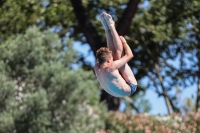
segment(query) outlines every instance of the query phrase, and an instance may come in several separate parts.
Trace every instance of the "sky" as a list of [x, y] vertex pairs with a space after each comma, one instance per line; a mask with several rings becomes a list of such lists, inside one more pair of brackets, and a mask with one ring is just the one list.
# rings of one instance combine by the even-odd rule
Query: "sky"
[[[166, 115], [168, 113], [167, 110], [164, 99], [162, 97], [158, 97], [156, 93], [152, 90], [148, 89], [147, 90], [146, 94], [144, 98], [149, 100], [150, 103], [152, 108], [149, 114], [155, 115], [159, 114], [162, 115]], [[86, 61], [90, 62], [93, 66], [95, 62], [95, 59], [93, 55], [93, 53], [90, 49], [90, 46], [87, 44], [82, 45], [80, 42], [74, 42], [73, 48], [79, 53], [83, 54], [84, 58], [85, 56]], [[196, 96], [197, 86], [195, 83], [195, 85], [182, 89], [185, 91], [182, 91], [181, 96], [181, 102], [184, 102], [185, 97], [190, 98], [193, 96], [191, 95]], [[144, 79], [139, 82], [142, 84], [147, 84], [148, 80], [146, 79]], [[123, 109], [124, 107], [124, 106], [122, 103], [120, 108]], [[174, 62], [174, 64], [179, 64], [175, 62]]]

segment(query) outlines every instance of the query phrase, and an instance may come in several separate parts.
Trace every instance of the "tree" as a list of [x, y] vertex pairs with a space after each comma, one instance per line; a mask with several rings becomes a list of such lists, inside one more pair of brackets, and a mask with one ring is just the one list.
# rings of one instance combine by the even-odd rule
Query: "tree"
[[[78, 20], [80, 26], [93, 52], [94, 53], [101, 47], [106, 46], [104, 42], [102, 40], [94, 26], [93, 26], [88, 14], [81, 1], [82, 0], [71, 0], [72, 5], [74, 9], [74, 12]], [[119, 23], [117, 27], [118, 34], [123, 35], [125, 35], [131, 23], [131, 21], [137, 9], [137, 5], [139, 4], [139, 0], [130, 0], [127, 4], [127, 6], [123, 13], [123, 17], [119, 20]], [[120, 103], [120, 99], [112, 96], [106, 92], [107, 91], [102, 90], [101, 97], [101, 101], [103, 101], [105, 100], [108, 106], [108, 109], [111, 110], [115, 111], [118, 110]], [[97, 4], [100, 4], [98, 1]], [[117, 6], [119, 6], [118, 4]]]
[[104, 121], [100, 116], [104, 111], [105, 107], [99, 103], [98, 89], [98, 85], [94, 78], [95, 78], [92, 71], [86, 71], [80, 68], [74, 70], [71, 65], [77, 61], [77, 55], [72, 47], [72, 41], [68, 38], [65, 43], [61, 43], [57, 35], [58, 34], [53, 34], [48, 31], [44, 33], [40, 32], [39, 28], [33, 27], [27, 30], [24, 34], [19, 35], [16, 37], [12, 37], [0, 45], [0, 51], [1, 53], [0, 58], [1, 62], [0, 73], [3, 78], [0, 79], [1, 90], [0, 108], [1, 112], [0, 114], [1, 118], [0, 123], [0, 132], [47, 132], [51, 133], [58, 132], [66, 132], [70, 133], [75, 132], [96, 132], [104, 127]]
[[[199, 52], [200, 46], [200, 30], [199, 32], [200, 26], [200, 13], [199, 15], [200, 7], [200, 2], [193, 0], [191, 1], [188, 0], [184, 1], [182, 6], [185, 11], [184, 14], [179, 17], [180, 21], [183, 21], [187, 23], [187, 25], [180, 30], [185, 30], [187, 33], [182, 40], [181, 44], [183, 48], [180, 48], [181, 62], [182, 65], [180, 70], [183, 74], [185, 85], [197, 83], [197, 93], [195, 105], [196, 106], [195, 109], [196, 111], [200, 111], [200, 60], [199, 62], [200, 56], [200, 50]], [[189, 64], [188, 62], [189, 60]]]
[[[190, 85], [195, 82], [199, 82], [198, 79], [199, 71], [197, 70], [199, 53], [194, 49], [198, 49], [199, 30], [199, 2], [192, 0], [179, 1], [173, 2], [172, 0], [154, 1], [150, 1], [144, 0], [140, 2], [139, 0], [110, 1], [100, 0], [102, 1], [94, 0], [85, 1], [77, 0], [66, 1], [62, 0], [58, 1], [54, 0], [44, 1], [39, 0], [31, 1], [20, 1], [9, 0], [5, 1], [1, 1], [0, 23], [2, 28], [0, 29], [1, 41], [5, 41], [11, 35], [25, 32], [26, 27], [35, 24], [41, 27], [41, 31], [45, 31], [49, 28], [65, 41], [66, 36], [72, 37], [83, 44], [88, 43], [94, 53], [100, 47], [106, 45], [102, 26], [96, 18], [99, 16], [102, 11], [106, 11], [112, 15], [116, 23], [117, 29], [120, 35], [127, 35], [128, 42], [130, 45], [136, 57], [130, 62], [130, 66], [138, 69], [133, 69], [138, 80], [143, 79], [146, 75], [151, 81], [145, 88], [152, 88], [157, 94], [165, 99], [169, 114], [173, 112], [180, 112], [181, 107], [177, 99], [176, 94], [173, 90]], [[120, 99], [112, 97], [102, 90], [101, 100], [107, 100], [109, 110], [118, 110]], [[169, 62], [180, 59], [180, 64], [178, 68]], [[199, 94], [196, 101], [196, 108], [199, 109]], [[187, 66], [189, 60], [192, 65], [191, 66]], [[79, 59], [85, 63], [83, 58]], [[88, 64], [85, 64], [88, 71]], [[192, 55], [188, 59], [188, 54]], [[141, 86], [138, 90], [142, 90]], [[190, 69], [195, 66], [195, 69]], [[196, 56], [198, 58], [191, 58]], [[145, 8], [142, 7], [146, 4]], [[137, 8], [139, 4], [140, 8]], [[20, 12], [17, 15], [16, 12]]]
[[[138, 3], [139, 5], [139, 0], [119, 1], [117, 0], [107, 3], [107, 1], [84, 1], [78, 0], [64, 1], [56, 1], [52, 0], [46, 1], [37, 0], [33, 1], [19, 1], [10, 0], [6, 1], [2, 1], [1, 5], [1, 11], [0, 13], [1, 17], [0, 24], [2, 26], [0, 33], [2, 42], [3, 41], [12, 34], [23, 33], [28, 26], [31, 25], [36, 24], [41, 27], [42, 30], [46, 30], [50, 27], [62, 38], [66, 37], [66, 33], [69, 36], [73, 36], [75, 39], [89, 44], [94, 54], [97, 49], [101, 47], [106, 45], [105, 40], [102, 36], [103, 34], [101, 27], [100, 22], [94, 19], [99, 14], [105, 9], [108, 13], [116, 14], [119, 16], [114, 16], [116, 21], [121, 14], [121, 18], [117, 25], [117, 29], [120, 35], [125, 35], [131, 23], [131, 21], [137, 9]], [[103, 91], [101, 99], [107, 101], [109, 110], [117, 110], [119, 107], [119, 98], [115, 98]], [[126, 7], [124, 10], [121, 6]], [[20, 14], [16, 14], [17, 11]]]
[[[176, 94], [172, 94], [173, 89], [179, 88], [179, 86], [185, 87], [189, 85], [188, 82], [193, 83], [193, 80], [199, 72], [194, 71], [190, 71], [186, 66], [185, 59], [181, 58], [181, 62], [179, 68], [177, 68], [169, 62], [177, 59], [177, 55], [181, 55], [181, 57], [185, 57], [187, 51], [189, 51], [184, 49], [195, 49], [187, 46], [190, 41], [187, 34], [196, 33], [191, 35], [193, 39], [191, 43], [194, 43], [194, 46], [198, 46], [196, 42], [197, 42], [198, 38], [199, 6], [199, 2], [193, 1], [181, 1], [173, 2], [170, 0], [166, 1], [152, 1], [145, 10], [141, 8], [142, 12], [139, 11], [138, 18], [135, 17], [134, 26], [133, 32], [127, 33], [130, 37], [135, 39], [136, 44], [142, 44], [142, 47], [133, 44], [132, 48], [137, 55], [142, 55], [137, 58], [133, 60], [131, 66], [137, 65], [138, 61], [143, 66], [142, 68], [138, 65], [139, 68], [137, 77], [139, 80], [141, 76], [147, 75], [152, 81], [148, 86], [153, 87], [158, 95], [164, 97], [169, 115], [173, 112], [181, 112], [181, 106], [178, 101]], [[189, 60], [192, 60], [194, 65], [192, 66], [198, 66], [195, 59], [190, 58], [195, 56], [190, 56]], [[188, 25], [193, 25], [192, 31], [188, 30]], [[199, 92], [198, 94], [196, 107], [198, 107], [199, 101]], [[118, 8], [110, 10], [112, 12], [116, 12]], [[78, 19], [80, 24], [84, 20], [79, 19]], [[76, 12], [76, 5], [72, 4]], [[198, 53], [190, 51], [192, 53], [198, 55]], [[127, 11], [129, 6], [126, 7], [125, 12]], [[130, 22], [133, 20], [132, 19], [126, 20]], [[133, 14], [133, 10], [128, 12]], [[81, 16], [80, 14], [76, 14], [76, 16]], [[182, 44], [186, 44], [183, 48]], [[139, 48], [141, 51], [137, 52]], [[128, 5], [132, 5], [129, 2]], [[87, 26], [81, 26], [85, 28]], [[109, 13], [109, 8], [107, 10]], [[84, 10], [81, 11], [84, 12]]]
[[[136, 53], [135, 60], [133, 60], [133, 64], [137, 66], [139, 73], [147, 73], [147, 75], [150, 80], [146, 88], [152, 88], [157, 94], [165, 99], [166, 105], [168, 109], [168, 113], [170, 114], [173, 112], [180, 112], [182, 107], [178, 100], [177, 95], [178, 91], [182, 91], [178, 88], [182, 87], [185, 88], [185, 87], [198, 82], [194, 82], [196, 77], [198, 74], [196, 67], [197, 65], [195, 55], [198, 55], [196, 51], [198, 42], [198, 23], [199, 2], [193, 1], [180, 1], [172, 2], [171, 0], [165, 1], [161, 1], [152, 1], [148, 3], [148, 6], [139, 9], [133, 24], [131, 28], [132, 32], [130, 34], [128, 39], [132, 41], [136, 45], [133, 49], [134, 53]], [[180, 62], [176, 66], [173, 62]]]

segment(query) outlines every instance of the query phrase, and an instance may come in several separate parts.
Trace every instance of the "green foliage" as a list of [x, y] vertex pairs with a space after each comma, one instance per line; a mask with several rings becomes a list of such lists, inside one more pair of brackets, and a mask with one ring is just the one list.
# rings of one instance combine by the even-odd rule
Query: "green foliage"
[[2, 78], [0, 79], [1, 89], [0, 108], [1, 112], [0, 114], [1, 118], [0, 123], [0, 132], [21, 132], [36, 133], [34, 132], [43, 133], [51, 133], [66, 132], [70, 133], [79, 132], [95, 132], [104, 127], [103, 118], [102, 120], [101, 115], [104, 111], [104, 105], [99, 104], [98, 83], [94, 81], [95, 77], [92, 71], [85, 71], [80, 68], [74, 70], [71, 65], [77, 61], [77, 56], [72, 47], [71, 40], [67, 38], [67, 43], [61, 43], [57, 35], [49, 32], [43, 33], [36, 27], [32, 27], [27, 30], [25, 34], [20, 35], [11, 38], [0, 45], [0, 51], [1, 53], [0, 58], [1, 62], [0, 73]]
[[[19, 1], [11, 0], [4, 0], [0, 2], [0, 23], [1, 27], [0, 32], [0, 42], [2, 42], [0, 46], [0, 74], [2, 78], [0, 81], [2, 89], [0, 95], [1, 124], [2, 132], [14, 130], [30, 132], [36, 131], [36, 127], [49, 132], [58, 132], [60, 128], [64, 131], [73, 132], [84, 129], [84, 124], [80, 126], [79, 122], [77, 126], [76, 122], [81, 117], [85, 123], [95, 123], [95, 119], [86, 122], [88, 115], [76, 115], [81, 111], [76, 108], [83, 107], [83, 112], [87, 112], [91, 106], [94, 110], [98, 112], [98, 95], [90, 95], [97, 94], [98, 85], [92, 72], [87, 72], [81, 69], [75, 70], [72, 69], [72, 64], [76, 62], [78, 57], [72, 48], [70, 39], [67, 38], [67, 44], [61, 44], [58, 37], [65, 37], [66, 33], [82, 43], [86, 42], [85, 37], [78, 24], [69, 0], [33, 0], [29, 1], [23, 0]], [[146, 88], [150, 88], [157, 92], [159, 96], [163, 96], [163, 90], [169, 93], [169, 97], [172, 101], [175, 111], [180, 111], [181, 108], [176, 96], [172, 90], [178, 87], [186, 86], [197, 82], [197, 76], [199, 57], [199, 38], [199, 19], [199, 2], [195, 0], [180, 0], [176, 1], [168, 0], [162, 0], [148, 1], [142, 0], [141, 2], [147, 2], [148, 6], [138, 8], [138, 11], [134, 18], [130, 29], [128, 35], [127, 41], [130, 45], [135, 56], [133, 60], [130, 62], [130, 66], [137, 67], [136, 76], [138, 80], [146, 76], [150, 79]], [[97, 19], [99, 14], [104, 10], [112, 15], [117, 25], [117, 21], [121, 16], [125, 8], [127, 0], [116, 0], [112, 1], [100, 0], [82, 0], [84, 6], [95, 27], [100, 35], [105, 36], [101, 23]], [[37, 114], [37, 109], [31, 113], [30, 109], [32, 110], [35, 106], [40, 110], [42, 110], [41, 114], [44, 115], [44, 122], [40, 122], [28, 131], [27, 127], [33, 123], [38, 122], [35, 118], [41, 121], [41, 115]], [[39, 29], [33, 29], [25, 30], [31, 25], [36, 25], [40, 26], [43, 33], [39, 32]], [[27, 120], [31, 122], [22, 122], [22, 126], [16, 126], [21, 117], [23, 121]], [[58, 33], [58, 36], [46, 31], [50, 27], [52, 31]], [[180, 60], [177, 67], [170, 62]], [[142, 100], [138, 104], [138, 106], [148, 104]], [[102, 127], [101, 121], [97, 121], [97, 126]], [[148, 110], [148, 105], [147, 108], [141, 107], [143, 111]], [[25, 35], [13, 36], [22, 33], [26, 33]], [[38, 103], [37, 99], [41, 99], [41, 104]], [[155, 69], [157, 64], [160, 69]], [[27, 99], [34, 102], [26, 102]], [[94, 128], [88, 128], [91, 132]], [[69, 126], [72, 122], [74, 126]], [[34, 119], [31, 115], [35, 115]], [[67, 126], [62, 127], [62, 124]], [[73, 128], [78, 126], [78, 129]]]
[[14, 127], [14, 120], [12, 114], [12, 109], [13, 104], [15, 104], [14, 94], [15, 90], [14, 88], [15, 82], [12, 81], [8, 79], [7, 75], [4, 69], [6, 65], [1, 60], [0, 65], [0, 87], [1, 85], [0, 92], [0, 124], [0, 132], [2, 133], [8, 131], [12, 131], [12, 130]]
[[[0, 32], [0, 42], [3, 42], [8, 39], [11, 40], [11, 37], [20, 33], [25, 33], [27, 27], [35, 25], [39, 26], [42, 32], [46, 32], [49, 27], [52, 31], [58, 34], [58, 36], [64, 40], [66, 39], [66, 35], [72, 37], [77, 41], [81, 41], [83, 44], [86, 43], [85, 37], [79, 26], [78, 21], [73, 10], [70, 0], [35, 0], [27, 1], [23, 0], [21, 1], [8, 0], [0, 2], [0, 23], [1, 27]], [[49, 58], [55, 58], [56, 61], [63, 53], [58, 49], [63, 49], [66, 47], [61, 46], [54, 48], [53, 44], [52, 46], [53, 48], [47, 48], [43, 46], [38, 45], [36, 40], [32, 42], [28, 41], [30, 37], [26, 40], [21, 41], [24, 41], [21, 45], [20, 49], [15, 47], [20, 44], [9, 46], [9, 50], [6, 45], [2, 46], [3, 52], [1, 49], [0, 53], [5, 54], [4, 56], [10, 55], [9, 60], [10, 69], [15, 69], [15, 71], [8, 70], [8, 72], [12, 73], [12, 76], [20, 75], [20, 78], [26, 78], [26, 74], [25, 71], [29, 71], [28, 68], [32, 70], [31, 76], [36, 78], [30, 81], [25, 82], [34, 82], [39, 88], [40, 79], [45, 83], [40, 87], [45, 87], [45, 88], [49, 86], [50, 77], [52, 76], [52, 72], [43, 72], [49, 75], [49, 78], [47, 78], [38, 71], [51, 71], [51, 69], [46, 67], [48, 66], [55, 70], [58, 66], [53, 64], [55, 63], [53, 61], [51, 65], [48, 64], [53, 60], [49, 60]], [[95, 27], [98, 32], [98, 34], [104, 36], [105, 40], [105, 34], [103, 30], [102, 25], [98, 19], [98, 15], [103, 11], [105, 11], [113, 15], [113, 16], [117, 26], [117, 20], [121, 15], [124, 9], [122, 8], [129, 0], [114, 0], [109, 2], [104, 0], [82, 0], [82, 3], [88, 15]], [[59, 59], [59, 62], [64, 62], [65, 66], [66, 67], [72, 66], [66, 63], [73, 61], [75, 62], [74, 58], [65, 58]], [[91, 70], [92, 66], [88, 63], [83, 63], [83, 69], [87, 69]], [[48, 45], [49, 41], [55, 37], [49, 37], [45, 43]], [[43, 48], [45, 52], [39, 52]], [[47, 52], [51, 52], [53, 53], [48, 55]], [[12, 53], [13, 50], [16, 50], [17, 52]], [[59, 67], [57, 71], [63, 67], [61, 66]], [[35, 47], [34, 51], [30, 50]], [[84, 59], [80, 60], [80, 61], [84, 62]], [[34, 32], [32, 36], [34, 39]], [[25, 53], [27, 56], [23, 57]], [[44, 65], [37, 65], [42, 63]], [[17, 39], [21, 40], [20, 37]], [[64, 55], [67, 57], [69, 55]], [[45, 35], [41, 35], [41, 37]]]
[[159, 96], [163, 96], [167, 94], [171, 105], [167, 105], [168, 107], [173, 109], [176, 113], [181, 111], [182, 106], [178, 100], [174, 90], [178, 87], [180, 87], [182, 92], [186, 86], [196, 83], [198, 78], [195, 76], [197, 72], [198, 60], [198, 54], [196, 50], [200, 48], [198, 48], [199, 40], [198, 36], [200, 32], [196, 30], [199, 25], [199, 18], [200, 18], [198, 13], [200, 9], [199, 4], [196, 0], [186, 1], [179, 0], [175, 2], [170, 0], [166, 0], [163, 1], [157, 0], [147, 2], [146, 6], [138, 8], [138, 14], [136, 14], [129, 34], [127, 38], [129, 44], [131, 44], [135, 57], [130, 64], [131, 66], [136, 65], [138, 73], [139, 78], [147, 75], [149, 80], [145, 88], [150, 88], [154, 90]]
[[[85, 42], [84, 35], [83, 35], [77, 20], [73, 11], [70, 0], [55, 0], [57, 1], [51, 0], [30, 0], [32, 1], [22, 0], [18, 1], [12, 0], [8, 0], [0, 2], [0, 23], [1, 27], [0, 32], [1, 39], [4, 40], [12, 35], [25, 32], [27, 27], [35, 25], [42, 27], [41, 31], [50, 28], [54, 28], [54, 32], [58, 33], [60, 37], [64, 37], [66, 33], [74, 37], [78, 40]], [[129, 1], [127, 0], [115, 0], [111, 1], [101, 0], [82, 0], [83, 5], [91, 19], [93, 17], [93, 22], [100, 35], [104, 35], [104, 31], [102, 29], [102, 25], [97, 18], [97, 14], [100, 14], [103, 10], [113, 15], [116, 21], [121, 14], [122, 14], [123, 8], [120, 7], [123, 6]]]
[[[0, 22], [1, 28], [0, 33], [1, 39], [5, 40], [5, 38], [7, 38], [14, 34], [23, 33], [26, 31], [27, 27], [38, 24], [36, 25], [43, 27], [43, 30], [49, 29], [47, 28], [55, 26], [56, 32], [58, 27], [62, 28], [63, 27], [68, 29], [69, 27], [67, 26], [71, 26], [75, 20], [75, 18], [72, 12], [73, 9], [68, 5], [70, 5], [70, 1], [55, 1], [47, 0], [43, 1], [39, 0], [30, 0], [32, 1], [22, 0], [18, 1], [12, 0], [5, 0], [7, 1], [2, 1], [0, 5]], [[67, 31], [69, 30], [66, 30], [63, 34]]]

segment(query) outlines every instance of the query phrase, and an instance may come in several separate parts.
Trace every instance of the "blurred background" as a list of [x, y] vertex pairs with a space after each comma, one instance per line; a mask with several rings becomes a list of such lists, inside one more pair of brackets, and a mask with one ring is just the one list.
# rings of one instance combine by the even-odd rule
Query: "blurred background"
[[[111, 0], [19, 0], [0, 0], [0, 116], [0, 133], [143, 133], [178, 132], [185, 133], [200, 132], [200, 33], [200, 0]], [[134, 57], [129, 63], [135, 75], [138, 82], [138, 89], [131, 97], [117, 98], [110, 95], [103, 90], [96, 78], [93, 68], [95, 61], [95, 53], [98, 48], [106, 46], [105, 32], [101, 23], [99, 17], [102, 12], [107, 12], [113, 17], [118, 34], [124, 36], [132, 50]]]

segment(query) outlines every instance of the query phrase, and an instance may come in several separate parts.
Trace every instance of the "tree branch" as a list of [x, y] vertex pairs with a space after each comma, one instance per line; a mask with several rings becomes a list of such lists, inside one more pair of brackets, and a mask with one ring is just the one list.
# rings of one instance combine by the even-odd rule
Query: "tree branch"
[[102, 41], [101, 35], [100, 37], [94, 26], [90, 18], [83, 5], [82, 6], [82, 1], [80, 0], [70, 0], [74, 9], [74, 12], [76, 16], [80, 26], [87, 40], [87, 41], [91, 48], [94, 54], [100, 47], [106, 47], [106, 43]]
[[[197, 64], [198, 64], [198, 72], [196, 73], [197, 74], [197, 78], [198, 78], [198, 83], [197, 83], [197, 98], [196, 98], [196, 103], [195, 104], [196, 104], [196, 108], [195, 109], [196, 111], [199, 111], [200, 110], [200, 60], [198, 60], [198, 63]], [[198, 59], [200, 59], [200, 52], [198, 50], [197, 57]], [[198, 45], [199, 48], [200, 48], [200, 46]], [[200, 43], [199, 43], [200, 44]]]
[[126, 35], [127, 32], [130, 27], [133, 17], [137, 10], [138, 5], [140, 1], [141, 0], [129, 0], [128, 4], [127, 2], [127, 7], [124, 11], [121, 18], [120, 18], [117, 26], [116, 29], [118, 33], [118, 34], [123, 36]]
[[139, 109], [136, 107], [135, 106], [133, 103], [135, 102], [131, 99], [131, 98], [126, 96], [126, 97], [123, 98], [131, 105], [131, 107], [138, 113], [140, 113]]
[[[95, 52], [101, 47], [106, 47], [106, 43], [102, 41], [101, 35], [100, 37], [98, 34], [98, 33], [95, 28], [90, 18], [83, 5], [81, 0], [70, 0], [74, 9], [74, 12], [78, 20], [80, 26], [82, 30], [85, 37], [86, 37], [87, 41], [91, 48], [95, 56]], [[101, 97], [100, 101], [106, 101], [109, 112], [110, 110], [114, 111], [117, 111], [119, 108], [120, 103], [120, 99], [112, 96], [105, 91], [103, 89], [101, 92]]]
[[[70, 0], [72, 5], [74, 9], [74, 12], [78, 21], [79, 25], [82, 30], [85, 37], [86, 37], [87, 41], [91, 48], [94, 54], [100, 47], [106, 47], [106, 43], [102, 41], [102, 39], [95, 28], [88, 14], [83, 5], [81, 0]], [[119, 21], [118, 30], [119, 34], [124, 35], [125, 35], [129, 28], [132, 21], [133, 15], [135, 14], [139, 0], [129, 0], [129, 1], [121, 19]], [[106, 101], [108, 105], [108, 110], [112, 110], [114, 111], [118, 110], [120, 103], [120, 99], [118, 98], [116, 98], [110, 95], [103, 90], [102, 89], [101, 98], [100, 100], [102, 101], [106, 100]]]

